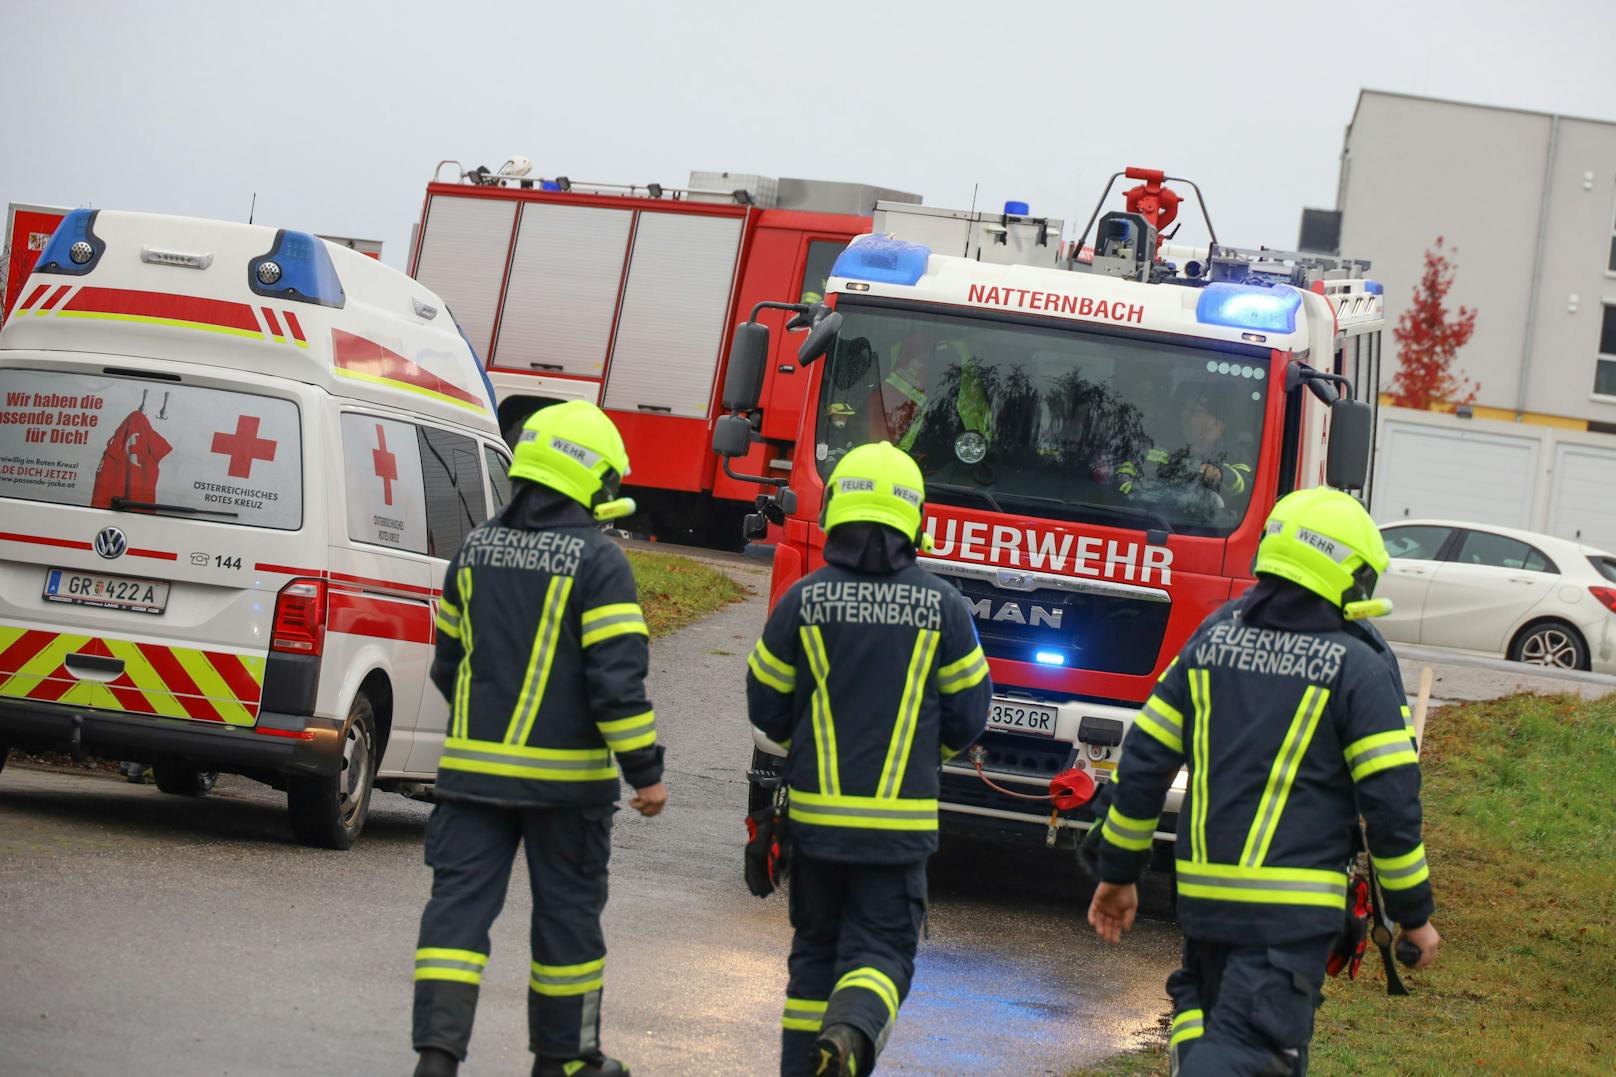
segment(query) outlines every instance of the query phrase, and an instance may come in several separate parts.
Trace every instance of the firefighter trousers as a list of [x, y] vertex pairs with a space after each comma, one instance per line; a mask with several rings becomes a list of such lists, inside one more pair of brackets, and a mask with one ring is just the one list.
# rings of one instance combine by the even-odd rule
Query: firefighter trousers
[[1307, 1072], [1308, 1051], [1328, 957], [1336, 938], [1333, 934], [1275, 946], [1240, 946], [1185, 939], [1183, 966], [1169, 977], [1167, 987], [1175, 1008], [1168, 1051], [1174, 1077], [1209, 1077], [1213, 1075], [1260, 1075], [1278, 1077], [1300, 1077]]
[[426, 831], [426, 861], [433, 870], [432, 894], [422, 916], [415, 965], [413, 1040], [416, 1050], [432, 1046], [466, 1058], [480, 984], [490, 956], [490, 927], [502, 908], [518, 844], [524, 845], [533, 901], [528, 1001], [530, 1049], [543, 1059], [572, 1060], [599, 1049], [599, 1021], [605, 954], [600, 918], [607, 899], [607, 875], [614, 805], [564, 808], [515, 808], [446, 800], [435, 807]]
[[[890, 1035], [900, 1006], [909, 991], [918, 941], [926, 911], [926, 861], [894, 865], [847, 863], [815, 859], [798, 854], [793, 860], [789, 891], [789, 913], [794, 932], [782, 1029], [781, 1075], [787, 1077], [811, 1074], [812, 1047], [822, 1027], [834, 1024], [850, 1025], [868, 1037], [878, 1055]], [[874, 1070], [873, 1057], [869, 1069], [860, 1068], [860, 1077]]]

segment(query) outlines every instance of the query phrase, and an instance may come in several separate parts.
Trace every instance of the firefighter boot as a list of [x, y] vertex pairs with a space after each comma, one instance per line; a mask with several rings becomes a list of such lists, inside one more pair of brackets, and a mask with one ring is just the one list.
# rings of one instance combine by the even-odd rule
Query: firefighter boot
[[873, 1048], [866, 1035], [849, 1025], [834, 1024], [824, 1028], [812, 1048], [811, 1071], [816, 1077], [859, 1077], [870, 1072]]
[[562, 1060], [536, 1058], [531, 1077], [630, 1077], [630, 1071], [627, 1065], [617, 1060], [606, 1057], [603, 1053], [596, 1051], [580, 1059]]
[[418, 1063], [414, 1071], [414, 1077], [456, 1077], [459, 1061], [449, 1052], [438, 1048], [426, 1047], [419, 1052]]

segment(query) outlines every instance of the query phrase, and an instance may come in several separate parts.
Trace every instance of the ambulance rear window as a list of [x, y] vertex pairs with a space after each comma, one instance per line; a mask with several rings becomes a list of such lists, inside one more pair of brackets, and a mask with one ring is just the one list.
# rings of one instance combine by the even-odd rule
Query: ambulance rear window
[[242, 392], [99, 374], [0, 368], [0, 497], [284, 530], [301, 528], [301, 433], [299, 408], [290, 400]]

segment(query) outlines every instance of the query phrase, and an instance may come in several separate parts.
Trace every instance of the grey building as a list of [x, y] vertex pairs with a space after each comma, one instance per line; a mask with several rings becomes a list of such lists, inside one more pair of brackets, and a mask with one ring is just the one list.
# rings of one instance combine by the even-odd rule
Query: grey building
[[1616, 123], [1364, 90], [1346, 133], [1337, 195], [1341, 252], [1373, 260], [1372, 276], [1384, 282], [1387, 315], [1385, 389], [1395, 368], [1392, 328], [1408, 306], [1428, 249], [1441, 235], [1458, 272], [1447, 302], [1479, 311], [1474, 337], [1459, 353], [1456, 367], [1479, 386], [1475, 404], [1452, 415], [1383, 408], [1373, 512], [1381, 520], [1415, 516], [1443, 516], [1529, 528], [1616, 549]]

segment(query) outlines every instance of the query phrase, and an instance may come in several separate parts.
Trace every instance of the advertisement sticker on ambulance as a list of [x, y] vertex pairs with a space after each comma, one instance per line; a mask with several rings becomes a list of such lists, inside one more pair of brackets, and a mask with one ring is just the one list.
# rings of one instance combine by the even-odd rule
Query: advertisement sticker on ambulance
[[299, 409], [290, 401], [248, 393], [128, 379], [42, 371], [0, 370], [0, 496], [57, 504], [136, 511], [168, 511], [234, 524], [290, 530], [301, 527], [301, 444]]
[[427, 532], [419, 444], [414, 425], [356, 413], [344, 413], [341, 418], [349, 518], [349, 537], [354, 540], [402, 550], [427, 551]]

